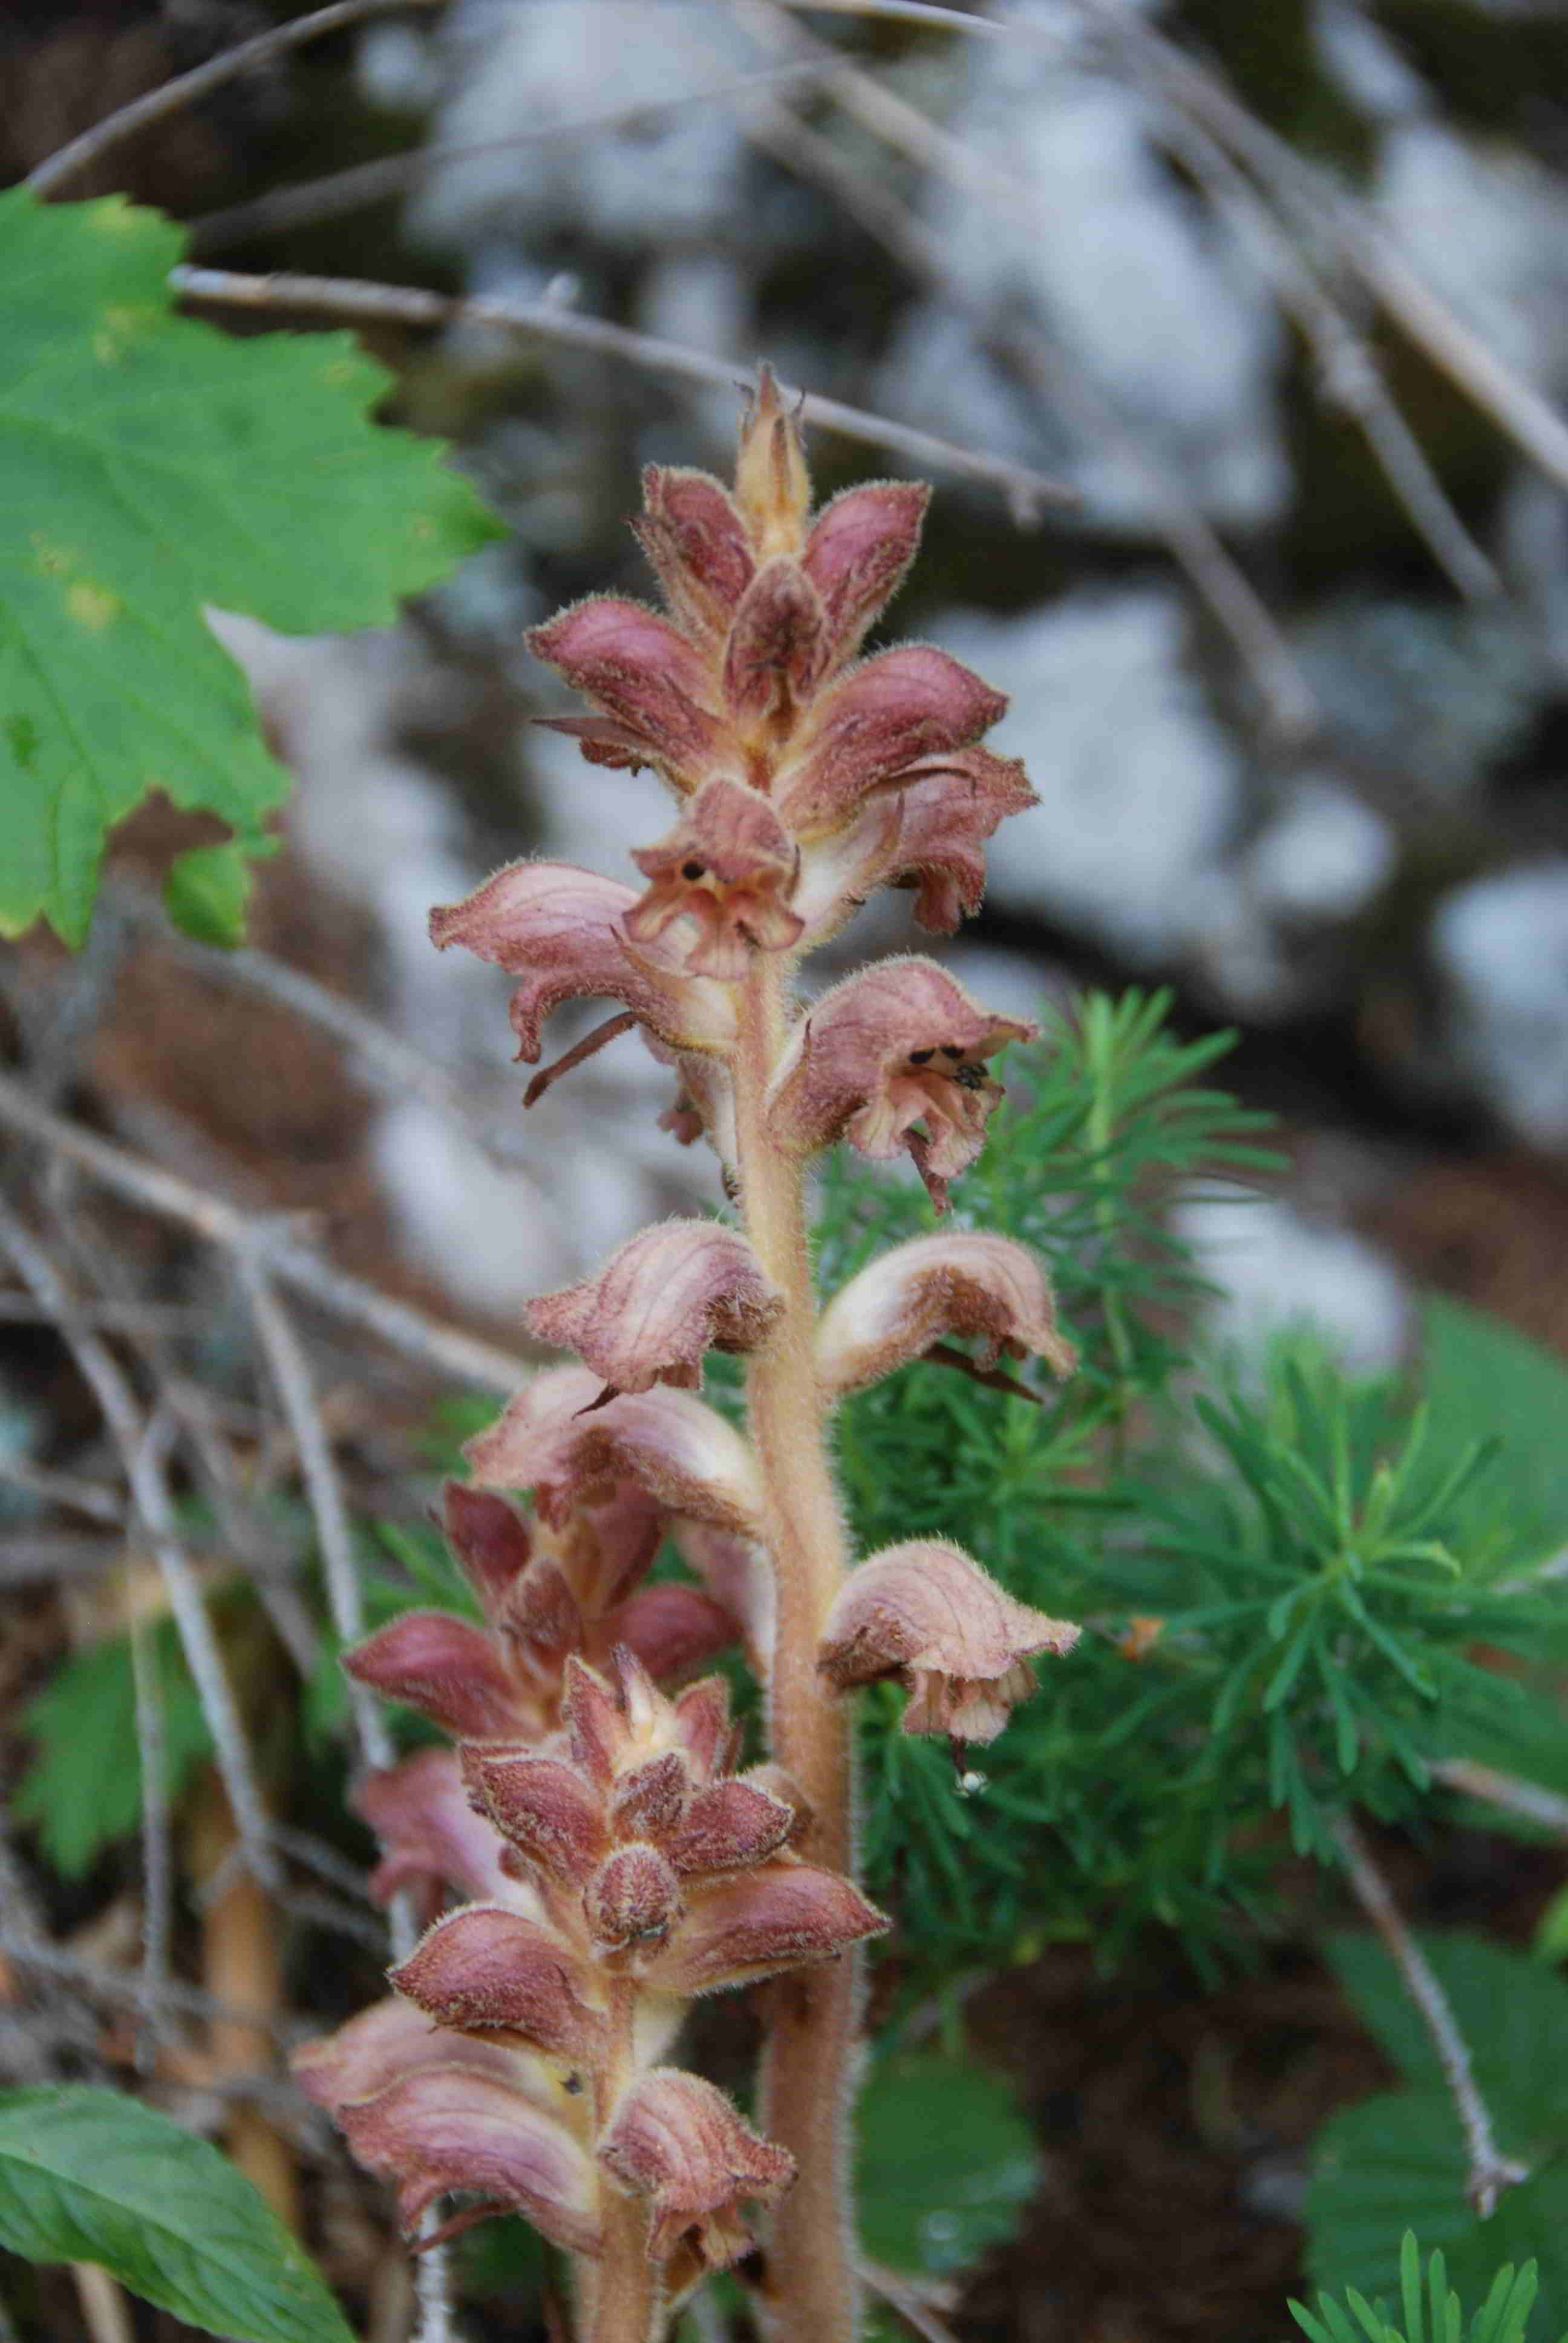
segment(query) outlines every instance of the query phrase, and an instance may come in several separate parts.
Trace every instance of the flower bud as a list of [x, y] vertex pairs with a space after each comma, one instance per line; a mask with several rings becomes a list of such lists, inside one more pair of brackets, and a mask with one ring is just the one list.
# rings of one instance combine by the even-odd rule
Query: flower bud
[[763, 1272], [748, 1239], [713, 1222], [674, 1219], [644, 1231], [618, 1249], [593, 1278], [529, 1303], [526, 1314], [529, 1330], [541, 1341], [575, 1350], [613, 1392], [641, 1394], [658, 1383], [692, 1390], [701, 1387], [703, 1358], [709, 1348], [740, 1353], [758, 1347], [782, 1308], [782, 1298]]
[[648, 466], [643, 473], [645, 513], [631, 525], [661, 583], [672, 616], [691, 636], [715, 638], [727, 632], [756, 568], [743, 519], [728, 492], [712, 476], [693, 469]]
[[543, 2053], [576, 2064], [595, 2062], [601, 2051], [605, 2020], [584, 1998], [578, 1961], [569, 1947], [539, 1924], [496, 1906], [470, 1905], [435, 1924], [405, 1962], [389, 1973], [392, 1985], [438, 2025], [461, 2030], [498, 2030]]
[[341, 1664], [351, 1677], [382, 1695], [414, 1706], [451, 1734], [478, 1739], [500, 1738], [515, 1728], [517, 1715], [515, 1686], [503, 1660], [484, 1630], [450, 1614], [421, 1611], [403, 1614], [343, 1655]]
[[689, 800], [676, 829], [655, 846], [634, 852], [633, 860], [652, 884], [626, 916], [626, 932], [635, 948], [659, 955], [695, 975], [723, 982], [737, 982], [748, 974], [755, 950], [788, 950], [801, 938], [803, 922], [788, 903], [799, 862], [799, 850], [767, 798], [729, 775], [716, 775]]
[[498, 1832], [544, 1875], [564, 1885], [581, 1887], [607, 1849], [608, 1839], [599, 1796], [573, 1767], [528, 1749], [486, 1749], [470, 1746], [462, 1752], [462, 1773], [470, 1791]]
[[722, 742], [722, 729], [713, 710], [704, 704], [712, 684], [709, 662], [674, 625], [637, 602], [596, 595], [565, 609], [528, 635], [528, 648], [635, 738], [678, 786], [690, 787]]
[[909, 956], [882, 961], [833, 987], [802, 1019], [776, 1076], [769, 1110], [769, 1124], [780, 1145], [810, 1153], [841, 1136], [871, 1160], [890, 1160], [904, 1149], [911, 1155], [939, 1212], [946, 1209], [948, 1181], [973, 1161], [983, 1147], [987, 1121], [1003, 1091], [984, 1071], [986, 1060], [1011, 1041], [1034, 1039], [1035, 1026], [983, 1011], [948, 973], [929, 960]]
[[662, 1941], [683, 1909], [678, 1880], [668, 1860], [651, 1845], [636, 1841], [617, 1850], [608, 1858], [590, 1883], [585, 1897], [585, 1910], [595, 1944], [612, 1952]]
[[648, 2258], [667, 2261], [684, 2241], [692, 2245], [702, 2268], [728, 2268], [749, 2249], [751, 2240], [739, 2215], [742, 2201], [772, 2202], [791, 2184], [796, 2167], [786, 2151], [754, 2134], [722, 2094], [699, 2077], [671, 2068], [658, 2068], [640, 2077], [622, 2098], [598, 2147], [599, 2160], [627, 2191], [649, 2199]]
[[923, 1353], [941, 1336], [979, 1337], [980, 1366], [993, 1368], [1000, 1357], [1042, 1356], [1059, 1376], [1073, 1372], [1077, 1355], [1059, 1332], [1050, 1276], [1042, 1261], [1020, 1242], [986, 1233], [956, 1232], [916, 1240], [890, 1249], [851, 1279], [821, 1314], [815, 1343], [819, 1375], [823, 1390], [833, 1398], [867, 1387]]
[[800, 429], [794, 415], [787, 411], [769, 367], [760, 368], [758, 387], [743, 420], [738, 461], [735, 500], [747, 527], [757, 558], [763, 562], [778, 555], [798, 556], [802, 548], [811, 497]]
[[767, 719], [791, 719], [796, 705], [810, 697], [821, 668], [825, 648], [825, 618], [818, 593], [802, 568], [793, 560], [778, 558], [758, 572], [739, 606], [727, 644], [723, 676], [725, 699], [731, 716], [742, 729], [742, 737], [755, 742], [765, 740]]
[[753, 1868], [779, 1851], [790, 1837], [796, 1819], [793, 1808], [757, 1781], [732, 1776], [711, 1784], [692, 1796], [668, 1841], [668, 1852], [676, 1870], [683, 1875], [706, 1876]]
[[853, 487], [832, 499], [816, 518], [801, 564], [822, 600], [831, 660], [836, 665], [852, 656], [868, 627], [896, 593], [915, 555], [930, 492], [926, 484], [886, 481]]
[[1041, 1653], [1064, 1654], [1076, 1643], [1081, 1630], [1018, 1603], [959, 1548], [943, 1541], [913, 1541], [871, 1556], [852, 1571], [834, 1603], [819, 1655], [819, 1667], [838, 1692], [891, 1676], [902, 1681], [910, 1695], [902, 1725], [906, 1734], [943, 1734], [960, 1743], [990, 1743], [1002, 1729], [1012, 1708], [1037, 1689], [1030, 1658]]

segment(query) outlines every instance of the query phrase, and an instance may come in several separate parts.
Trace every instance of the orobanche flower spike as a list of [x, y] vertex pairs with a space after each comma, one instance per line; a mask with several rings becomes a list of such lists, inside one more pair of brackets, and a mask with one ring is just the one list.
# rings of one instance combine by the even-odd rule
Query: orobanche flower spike
[[[860, 649], [916, 554], [928, 491], [899, 481], [850, 488], [814, 516], [799, 421], [765, 370], [745, 418], [733, 489], [697, 470], [650, 468], [638, 530], [666, 607], [592, 596], [536, 629], [529, 641], [592, 710], [547, 719], [594, 765], [651, 773], [649, 838], [625, 843], [643, 888], [550, 861], [521, 860], [432, 918], [432, 934], [508, 971], [520, 1056], [538, 1065], [550, 1012], [578, 997], [608, 1001], [614, 1013], [530, 1083], [527, 1103], [606, 1041], [635, 1029], [678, 1084], [662, 1126], [718, 1151], [729, 1218], [672, 1220], [630, 1236], [595, 1273], [530, 1305], [529, 1332], [579, 1362], [544, 1368], [467, 1451], [472, 1482], [447, 1489], [444, 1525], [480, 1616], [412, 1610], [347, 1655], [361, 1684], [422, 1710], [457, 1746], [426, 1750], [361, 1785], [359, 1807], [384, 1844], [377, 1892], [412, 1895], [427, 1932], [390, 1976], [392, 1995], [297, 2056], [303, 2087], [335, 2117], [358, 2161], [397, 2188], [403, 2227], [423, 2243], [498, 2211], [520, 2211], [574, 2261], [583, 2343], [657, 2343], [670, 2308], [709, 2271], [746, 2261], [765, 2329], [782, 2343], [852, 2343], [859, 2318], [845, 2116], [860, 2061], [860, 1947], [890, 1926], [856, 1884], [852, 1691], [890, 1678], [907, 1690], [904, 1730], [984, 1744], [1036, 1688], [1035, 1661], [1070, 1652], [1078, 1630], [1021, 1604], [954, 1544], [920, 1537], [853, 1564], [826, 1442], [831, 1413], [849, 1393], [933, 1358], [1002, 1383], [1001, 1359], [1073, 1371], [1044, 1266], [1026, 1247], [970, 1229], [920, 1238], [877, 1260], [819, 1310], [803, 1202], [810, 1158], [842, 1140], [876, 1162], [910, 1158], [938, 1212], [984, 1146], [1002, 1051], [1035, 1029], [986, 1010], [933, 960], [905, 956], [860, 970], [809, 1004], [797, 990], [798, 967], [880, 884], [915, 889], [916, 920], [942, 935], [980, 903], [988, 841], [1032, 796], [1021, 767], [981, 745], [1004, 699], [939, 648]], [[682, 2019], [693, 1997], [783, 1976], [760, 2004], [766, 2036], [755, 2124], [679, 2058]], [[769, 1750], [748, 1765], [713, 1657], [737, 1644], [767, 1686]], [[699, 1397], [710, 1350], [747, 1359], [746, 1429]], [[686, 1561], [686, 1579], [648, 1583], [667, 1543]]]

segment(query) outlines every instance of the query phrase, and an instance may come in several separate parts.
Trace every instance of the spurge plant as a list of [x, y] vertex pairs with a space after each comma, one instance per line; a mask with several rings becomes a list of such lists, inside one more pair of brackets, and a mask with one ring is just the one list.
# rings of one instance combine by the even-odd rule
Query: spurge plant
[[[508, 970], [521, 1057], [537, 1064], [548, 1012], [578, 996], [618, 1002], [618, 1012], [533, 1082], [529, 1095], [633, 1025], [679, 1084], [667, 1126], [716, 1150], [738, 1223], [676, 1219], [633, 1236], [594, 1277], [531, 1305], [531, 1331], [582, 1361], [542, 1373], [468, 1451], [474, 1485], [447, 1491], [446, 1529], [487, 1624], [427, 1612], [397, 1618], [347, 1658], [361, 1682], [425, 1710], [459, 1745], [423, 1753], [366, 1785], [363, 1806], [386, 1843], [381, 1890], [412, 1889], [435, 1925], [392, 1976], [395, 1995], [302, 2054], [298, 2071], [369, 2169], [395, 2183], [410, 2232], [447, 2190], [478, 2197], [435, 2234], [514, 2209], [578, 2258], [581, 2318], [598, 2343], [643, 2343], [692, 2284], [749, 2252], [743, 2206], [770, 2208], [757, 2292], [766, 2324], [796, 2343], [843, 2343], [858, 2318], [846, 2120], [861, 2033], [860, 1947], [890, 1926], [857, 1886], [851, 1692], [889, 1678], [907, 1688], [904, 1731], [988, 1743], [1034, 1686], [1033, 1658], [1069, 1650], [1078, 1630], [1020, 1604], [951, 1542], [917, 1539], [851, 1564], [830, 1459], [836, 1403], [957, 1339], [979, 1342], [978, 1370], [1033, 1353], [1064, 1375], [1072, 1366], [1042, 1262], [1021, 1243], [968, 1229], [895, 1245], [819, 1310], [808, 1237], [806, 1184], [811, 1157], [841, 1140], [877, 1161], [909, 1155], [937, 1209], [981, 1150], [999, 1088], [990, 1061], [1034, 1029], [981, 1008], [932, 960], [890, 958], [801, 1005], [796, 972], [879, 885], [914, 887], [919, 920], [946, 933], [980, 901], [986, 840], [1032, 797], [1020, 767], [980, 745], [1006, 703], [969, 669], [925, 645], [856, 656], [915, 553], [927, 491], [901, 482], [853, 488], [812, 518], [799, 431], [765, 373], [743, 426], [734, 493], [699, 471], [650, 468], [638, 530], [668, 611], [593, 596], [537, 629], [531, 642], [596, 711], [553, 720], [594, 764], [655, 772], [677, 800], [673, 828], [634, 857], [645, 890], [558, 863], [519, 861], [431, 920], [433, 934]], [[691, 1997], [770, 1976], [758, 2129], [671, 2053]], [[690, 1676], [737, 1636], [767, 1690], [771, 1761], [740, 1772], [724, 1679]], [[710, 1348], [748, 1358], [746, 1434], [698, 1395]], [[644, 1583], [667, 1537], [691, 1565], [693, 1583]]]

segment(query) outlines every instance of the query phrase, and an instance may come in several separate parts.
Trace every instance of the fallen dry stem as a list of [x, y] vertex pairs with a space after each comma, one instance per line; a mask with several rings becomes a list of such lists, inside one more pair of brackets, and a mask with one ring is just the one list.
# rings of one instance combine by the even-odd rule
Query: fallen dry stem
[[1470, 2156], [1466, 2197], [1480, 2217], [1490, 2214], [1502, 2193], [1529, 2177], [1528, 2167], [1503, 2155], [1498, 2148], [1489, 2111], [1475, 2080], [1471, 2053], [1444, 1990], [1407, 1926], [1390, 1888], [1352, 1819], [1343, 1815], [1334, 1827], [1352, 1887], [1394, 1962], [1412, 2001], [1427, 2029], [1454, 2101]]

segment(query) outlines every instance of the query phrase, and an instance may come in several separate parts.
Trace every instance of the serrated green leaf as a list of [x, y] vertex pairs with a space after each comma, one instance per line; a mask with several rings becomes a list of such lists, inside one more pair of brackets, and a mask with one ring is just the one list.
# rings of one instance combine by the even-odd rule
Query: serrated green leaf
[[[142, 1784], [137, 1762], [135, 1678], [129, 1640], [118, 1635], [75, 1654], [22, 1714], [23, 1727], [36, 1745], [36, 1755], [16, 1787], [12, 1809], [18, 1819], [35, 1827], [49, 1861], [67, 1878], [80, 1877], [105, 1849], [134, 1829], [142, 1810]], [[163, 1777], [166, 1795], [176, 1800], [195, 1767], [211, 1753], [211, 1739], [198, 1696], [186, 1669], [175, 1624], [165, 1619], [148, 1634], [148, 1645], [161, 1693]]]
[[192, 850], [177, 858], [166, 874], [164, 893], [166, 908], [174, 924], [198, 941], [232, 950], [244, 941], [252, 881], [251, 860], [264, 850], [258, 845], [247, 851], [235, 841]]
[[288, 633], [390, 624], [401, 598], [430, 585], [496, 530], [470, 488], [445, 466], [436, 444], [370, 422], [389, 378], [345, 333], [234, 337], [176, 314], [166, 279], [184, 252], [184, 232], [162, 216], [116, 197], [76, 205], [42, 204], [20, 187], [0, 195], [0, 489], [11, 551], [0, 596], [0, 933], [18, 934], [41, 915], [74, 944], [86, 933], [106, 834], [152, 790], [216, 815], [253, 850], [289, 783], [261, 741], [245, 678], [203, 622], [204, 604], [247, 614]]
[[88, 2262], [106, 2268], [132, 2292], [201, 2329], [243, 2343], [352, 2343], [351, 2332], [316, 2267], [253, 2187], [216, 2148], [127, 2096], [83, 2086], [46, 2087], [0, 2094], [0, 2244], [36, 2263]]
[[[1568, 2143], [1568, 2076], [1553, 2046], [1568, 2040], [1568, 1980], [1525, 1955], [1468, 1934], [1422, 1933], [1417, 1941], [1451, 2004], [1458, 2027], [1469, 2046], [1477, 2082], [1505, 2151], [1533, 2159], [1538, 2148]], [[1392, 1959], [1372, 1936], [1348, 1934], [1335, 1935], [1327, 1947], [1335, 1970], [1363, 2018], [1409, 2082], [1421, 2089], [1438, 2087], [1442, 2073], [1430, 2035], [1412, 2006]], [[1433, 2242], [1419, 2224], [1412, 2223], [1424, 2245]]]
[[892, 2268], [943, 2277], [960, 2272], [1015, 2233], [1023, 2207], [1039, 2185], [1040, 2165], [1035, 2140], [1007, 2083], [997, 2075], [966, 2061], [937, 2053], [891, 2056], [875, 2070], [857, 2108], [859, 2226], [868, 2257]]

